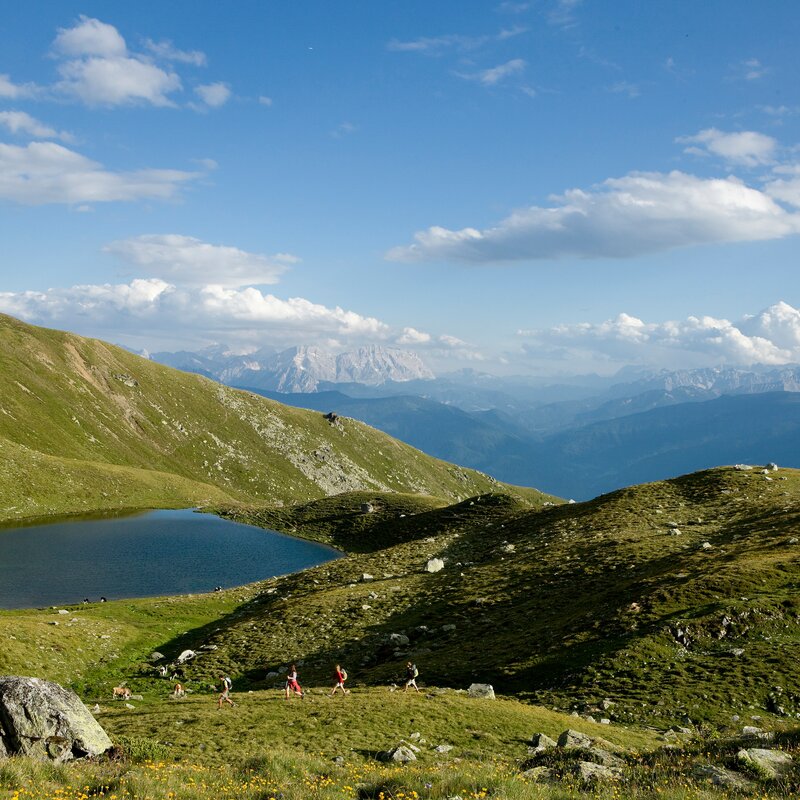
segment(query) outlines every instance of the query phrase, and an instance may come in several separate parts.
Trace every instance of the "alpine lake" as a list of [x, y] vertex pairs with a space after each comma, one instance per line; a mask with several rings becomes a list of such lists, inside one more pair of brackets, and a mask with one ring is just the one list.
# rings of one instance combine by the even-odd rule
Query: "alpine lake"
[[340, 557], [336, 549], [253, 526], [241, 524], [190, 509], [149, 511], [135, 514], [73, 518], [40, 524], [0, 528], [0, 609], [37, 607], [126, 598], [198, 593], [245, 584], [306, 569]]

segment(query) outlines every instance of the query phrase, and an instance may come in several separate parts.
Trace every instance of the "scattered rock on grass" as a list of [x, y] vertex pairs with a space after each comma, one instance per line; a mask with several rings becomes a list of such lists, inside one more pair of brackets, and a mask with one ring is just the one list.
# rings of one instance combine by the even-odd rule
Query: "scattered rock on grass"
[[582, 761], [577, 764], [575, 772], [581, 783], [587, 786], [621, 780], [622, 776], [622, 771], [617, 767], [604, 765], [588, 761]]
[[592, 747], [593, 743], [593, 739], [589, 736], [583, 733], [570, 729], [561, 733], [557, 741], [557, 745], [562, 748], [573, 748], [575, 747], [588, 749]]
[[746, 790], [754, 788], [754, 783], [743, 776], [736, 773], [723, 767], [708, 764], [706, 765], [697, 765], [693, 770], [693, 776], [700, 780], [708, 781], [714, 785], [722, 788], [731, 789], [742, 789]]
[[737, 755], [737, 760], [744, 765], [753, 765], [768, 778], [775, 779], [784, 776], [793, 766], [793, 758], [787, 753], [778, 750], [755, 748], [741, 749]]
[[416, 761], [416, 755], [409, 747], [401, 745], [390, 750], [378, 753], [378, 760], [387, 762], [400, 763], [407, 763]]
[[762, 741], [771, 741], [774, 737], [774, 733], [770, 731], [765, 731], [757, 726], [744, 726], [742, 730], [742, 737], [746, 739], [754, 739]]
[[487, 684], [472, 683], [468, 690], [468, 694], [470, 697], [486, 699], [495, 699], [495, 695], [492, 685]]
[[531, 747], [529, 748], [529, 752], [532, 750], [536, 752], [542, 752], [549, 749], [555, 748], [558, 743], [544, 733], [535, 733], [531, 738]]
[[522, 774], [527, 780], [535, 782], [554, 781], [558, 779], [556, 771], [551, 768], [544, 766], [538, 766], [525, 770]]
[[444, 567], [444, 561], [439, 558], [432, 558], [427, 561], [425, 567], [425, 571], [429, 573], [435, 573], [441, 571]]

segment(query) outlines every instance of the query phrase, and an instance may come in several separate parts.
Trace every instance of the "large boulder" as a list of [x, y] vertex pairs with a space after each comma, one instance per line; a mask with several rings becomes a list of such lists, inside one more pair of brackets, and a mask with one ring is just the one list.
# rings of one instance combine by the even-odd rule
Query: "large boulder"
[[110, 739], [75, 693], [55, 683], [37, 678], [10, 676], [1, 676], [0, 681], [0, 756], [21, 754], [44, 760], [66, 761], [76, 758], [99, 755], [112, 747]]
[[468, 694], [470, 697], [495, 700], [495, 693], [492, 686], [488, 684], [472, 683], [468, 689]]
[[740, 790], [751, 790], [755, 788], [755, 784], [743, 776], [726, 768], [710, 764], [702, 764], [694, 767], [692, 773], [695, 778], [701, 781], [707, 781], [714, 785], [725, 789]]
[[580, 761], [575, 770], [575, 775], [584, 786], [591, 786], [608, 782], [621, 780], [623, 776], [622, 770], [616, 767], [607, 766], [592, 762], [584, 761]]
[[782, 777], [792, 769], [794, 762], [792, 756], [779, 750], [757, 748], [741, 749], [737, 755], [737, 760], [744, 765], [752, 765], [767, 778], [774, 779]]

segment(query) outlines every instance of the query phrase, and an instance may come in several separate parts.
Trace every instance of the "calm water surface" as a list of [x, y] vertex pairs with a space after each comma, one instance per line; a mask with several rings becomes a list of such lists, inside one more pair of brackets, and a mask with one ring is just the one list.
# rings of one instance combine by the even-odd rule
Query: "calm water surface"
[[297, 571], [334, 559], [340, 554], [332, 548], [190, 510], [152, 511], [136, 515], [74, 520], [25, 527], [0, 529], [0, 608], [17, 608], [76, 603], [86, 597], [95, 603], [102, 595], [108, 599], [204, 592], [219, 586], [228, 587]]

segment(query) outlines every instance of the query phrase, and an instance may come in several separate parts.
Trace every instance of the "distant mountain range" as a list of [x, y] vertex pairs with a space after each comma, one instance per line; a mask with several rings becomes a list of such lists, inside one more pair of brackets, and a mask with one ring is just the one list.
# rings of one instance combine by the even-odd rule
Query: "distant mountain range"
[[401, 349], [370, 346], [339, 354], [314, 346], [298, 346], [280, 351], [264, 348], [249, 354], [233, 354], [223, 347], [213, 347], [197, 352], [154, 353], [151, 360], [182, 370], [202, 374], [230, 385], [251, 387], [280, 392], [317, 392], [321, 384], [354, 383], [369, 386], [377, 386], [389, 382], [401, 383], [413, 380], [429, 380], [435, 377], [416, 354]]
[[470, 370], [435, 378], [412, 353], [374, 347], [337, 357], [319, 348], [295, 348], [278, 353], [231, 357], [212, 352], [157, 355], [153, 358], [265, 395], [286, 404], [353, 417], [444, 460], [473, 467], [507, 482], [540, 488], [566, 498], [585, 499], [625, 486], [729, 463], [778, 461], [790, 467], [800, 465], [800, 366], [739, 368], [723, 367], [674, 371], [623, 370], [614, 377], [582, 376], [557, 381], [522, 377], [494, 377]]

